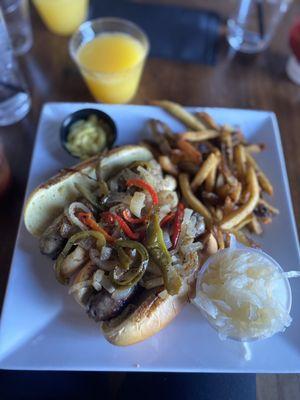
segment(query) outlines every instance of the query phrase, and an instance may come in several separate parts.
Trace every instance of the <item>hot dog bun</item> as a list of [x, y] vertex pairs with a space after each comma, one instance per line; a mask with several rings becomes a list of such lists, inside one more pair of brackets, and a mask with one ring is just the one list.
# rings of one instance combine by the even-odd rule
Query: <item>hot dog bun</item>
[[[77, 183], [82, 185], [93, 184], [93, 181], [96, 177], [96, 170], [98, 167], [104, 180], [115, 172], [114, 171], [127, 166], [136, 161], [147, 161], [153, 158], [151, 152], [144, 147], [136, 145], [129, 145], [113, 149], [100, 159], [96, 156], [73, 167], [62, 171], [39, 186], [31, 193], [26, 202], [24, 210], [24, 220], [26, 228], [32, 235], [39, 237], [45, 230], [50, 223], [61, 213], [65, 206], [75, 200], [78, 196], [78, 192], [73, 183]], [[92, 179], [89, 181], [85, 175], [89, 175]]]

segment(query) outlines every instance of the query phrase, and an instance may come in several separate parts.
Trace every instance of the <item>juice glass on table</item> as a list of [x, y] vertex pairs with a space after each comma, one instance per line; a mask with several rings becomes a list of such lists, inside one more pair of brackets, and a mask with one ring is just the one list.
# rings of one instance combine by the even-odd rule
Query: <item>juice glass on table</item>
[[41, 17], [48, 29], [54, 33], [67, 36], [72, 34], [80, 25], [86, 18], [88, 10], [89, 0], [32, 0]]
[[130, 101], [135, 95], [141, 76], [144, 64], [149, 48], [149, 43], [146, 36], [137, 25], [125, 20], [114, 18], [101, 18], [94, 20], [85, 22], [72, 37], [70, 43], [70, 53], [75, 62], [78, 66], [89, 89], [97, 101], [108, 103], [125, 103]]

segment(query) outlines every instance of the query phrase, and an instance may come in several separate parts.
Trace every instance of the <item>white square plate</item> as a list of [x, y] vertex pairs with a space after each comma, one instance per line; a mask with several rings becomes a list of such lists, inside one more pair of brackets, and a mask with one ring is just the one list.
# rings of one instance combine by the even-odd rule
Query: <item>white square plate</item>
[[[292, 325], [286, 332], [267, 340], [250, 344], [253, 355], [251, 361], [244, 361], [241, 344], [231, 341], [221, 342], [217, 335], [192, 305], [188, 305], [177, 319], [165, 329], [145, 342], [126, 348], [115, 347], [104, 340], [97, 325], [87, 317], [67, 293], [66, 288], [60, 286], [55, 280], [52, 268], [52, 262], [39, 253], [37, 240], [29, 235], [21, 222], [15, 249], [2, 316], [0, 336], [0, 367], [8, 369], [130, 371], [265, 372], [300, 372], [300, 282], [296, 280], [291, 282], [293, 292]], [[264, 250], [277, 259], [285, 270], [299, 268], [299, 248], [280, 136], [275, 115], [271, 112], [210, 108], [206, 109], [219, 123], [227, 123], [240, 126], [250, 141], [266, 143], [267, 150], [258, 156], [260, 163], [269, 176], [275, 187], [274, 205], [282, 211], [270, 226], [266, 226], [263, 236], [259, 239]], [[70, 112], [86, 107], [99, 108], [110, 114], [117, 124], [119, 136], [118, 144], [133, 143], [140, 139], [147, 119], [152, 118], [162, 119], [177, 131], [183, 128], [180, 124], [159, 108], [146, 106], [49, 103], [45, 105], [40, 120], [28, 183], [27, 196], [32, 189], [62, 168], [71, 165], [75, 161], [60, 147], [59, 134], [60, 123]]]

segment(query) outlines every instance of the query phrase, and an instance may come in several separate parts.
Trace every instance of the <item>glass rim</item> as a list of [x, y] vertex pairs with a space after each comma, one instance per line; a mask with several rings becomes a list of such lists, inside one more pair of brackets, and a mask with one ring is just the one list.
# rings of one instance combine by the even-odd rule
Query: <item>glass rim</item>
[[[114, 17], [100, 17], [83, 22], [72, 35], [69, 41], [69, 52], [71, 57], [80, 70], [86, 71], [88, 73], [95, 76], [116, 76], [127, 73], [143, 63], [147, 57], [149, 53], [150, 45], [149, 39], [145, 31], [132, 21], [126, 19]], [[142, 37], [143, 42], [139, 39], [134, 38], [141, 43], [145, 49], [143, 56], [137, 63], [132, 66], [121, 71], [115, 72], [94, 71], [81, 65], [77, 57], [77, 52], [80, 47], [80, 45], [75, 51], [74, 46], [74, 41], [78, 34], [87, 28], [92, 26], [93, 24], [99, 22], [109, 22], [122, 24], [134, 28]], [[127, 32], [122, 32], [121, 27], [120, 30], [115, 29], [115, 33], [125, 33]], [[85, 42], [88, 43], [95, 38], [92, 39]], [[128, 35], [133, 36], [132, 34], [128, 33]], [[104, 31], [101, 33], [105, 33], [105, 29]], [[95, 33], [95, 37], [98, 35]]]

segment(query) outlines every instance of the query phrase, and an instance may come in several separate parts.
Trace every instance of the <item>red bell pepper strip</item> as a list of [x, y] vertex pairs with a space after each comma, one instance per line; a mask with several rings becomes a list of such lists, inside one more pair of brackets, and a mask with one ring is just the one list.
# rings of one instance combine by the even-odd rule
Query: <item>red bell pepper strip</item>
[[179, 203], [178, 206], [175, 216], [172, 228], [171, 240], [172, 242], [173, 248], [174, 250], [177, 246], [179, 237], [180, 236], [185, 207], [184, 207], [183, 203]]
[[174, 219], [175, 215], [175, 212], [171, 212], [167, 214], [160, 222], [160, 227], [164, 227], [165, 226]]
[[124, 219], [118, 215], [111, 212], [104, 212], [102, 215], [103, 218], [110, 224], [116, 222], [117, 222], [119, 226], [128, 237], [133, 240], [138, 240], [139, 238], [139, 234], [135, 232], [133, 232], [126, 222], [126, 221], [122, 220]]
[[108, 232], [97, 223], [93, 217], [92, 213], [81, 212], [77, 214], [78, 219], [85, 225], [89, 227], [92, 230], [100, 232], [104, 235], [105, 239], [110, 242], [114, 242], [116, 239], [111, 236]]
[[138, 179], [130, 179], [126, 182], [128, 187], [135, 186], [142, 189], [146, 190], [150, 195], [152, 199], [153, 205], [158, 205], [158, 195], [153, 186], [141, 179], [136, 178]]
[[124, 219], [128, 222], [132, 224], [140, 224], [146, 222], [147, 218], [147, 216], [142, 217], [140, 218], [136, 218], [132, 217], [132, 215], [129, 209], [125, 209], [122, 211], [122, 215]]

